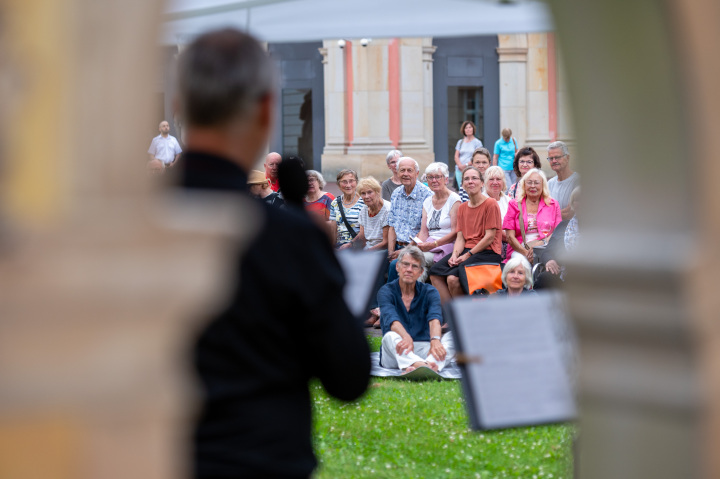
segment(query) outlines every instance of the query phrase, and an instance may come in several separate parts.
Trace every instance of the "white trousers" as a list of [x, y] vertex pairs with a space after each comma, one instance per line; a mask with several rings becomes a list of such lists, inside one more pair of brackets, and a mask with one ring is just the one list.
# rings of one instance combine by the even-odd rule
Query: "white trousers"
[[446, 364], [450, 364], [454, 360], [455, 354], [454, 342], [452, 332], [445, 333], [441, 339], [441, 343], [446, 350], [446, 358], [441, 361], [437, 360], [433, 355], [429, 354], [430, 348], [430, 341], [414, 341], [413, 352], [398, 354], [395, 347], [402, 339], [400, 335], [394, 331], [390, 331], [383, 336], [382, 341], [382, 345], [381, 366], [389, 369], [405, 369], [415, 363], [425, 361], [435, 363], [438, 367], [438, 371], [442, 371]]

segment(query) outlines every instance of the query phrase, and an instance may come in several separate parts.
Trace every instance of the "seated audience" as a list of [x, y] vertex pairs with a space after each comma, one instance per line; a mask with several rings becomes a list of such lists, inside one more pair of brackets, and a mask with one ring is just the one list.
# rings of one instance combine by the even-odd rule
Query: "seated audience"
[[323, 191], [326, 183], [321, 173], [315, 170], [307, 170], [306, 174], [308, 183], [308, 190], [303, 203], [306, 210], [319, 216], [325, 221], [329, 220], [331, 204], [335, 197], [330, 193]]
[[572, 192], [570, 198], [570, 207], [575, 215], [569, 220], [564, 221], [559, 224], [554, 235], [549, 242], [546, 250], [542, 256], [542, 261], [545, 265], [545, 271], [538, 276], [535, 288], [537, 289], [556, 288], [561, 287], [566, 278], [566, 274], [565, 267], [561, 265], [563, 254], [575, 248], [580, 235], [578, 227], [578, 217], [580, 205], [580, 187], [576, 187]]
[[342, 169], [337, 176], [337, 184], [343, 194], [335, 198], [331, 203], [330, 218], [330, 231], [335, 248], [338, 249], [355, 238], [359, 231], [359, 218], [360, 212], [364, 204], [356, 190], [358, 179], [357, 173], [351, 169]]
[[381, 312], [382, 333], [383, 333], [380, 365], [386, 368], [400, 369], [408, 372], [425, 365], [438, 372], [454, 359], [455, 352], [452, 333], [442, 334], [442, 315], [440, 298], [437, 290], [432, 286], [418, 281], [423, 269], [424, 255], [417, 247], [409, 246], [400, 251], [396, 265], [399, 278], [383, 286], [378, 293], [378, 301]]
[[392, 174], [391, 178], [388, 179], [382, 183], [382, 198], [387, 201], [391, 201], [391, 196], [394, 190], [398, 188], [402, 184], [397, 171], [397, 164], [403, 153], [399, 150], [391, 150], [386, 157], [386, 163]]
[[486, 262], [501, 263], [501, 255], [502, 223], [500, 210], [497, 201], [485, 195], [481, 192], [483, 185], [483, 176], [476, 167], [468, 166], [463, 173], [462, 181], [463, 186], [470, 196], [469, 201], [461, 204], [458, 210], [458, 229], [457, 236], [452, 252], [433, 265], [429, 273], [432, 284], [437, 288], [443, 302], [464, 294], [459, 277], [459, 268], [465, 265]]
[[249, 191], [251, 195], [259, 199], [261, 199], [268, 204], [275, 207], [280, 207], [284, 206], [284, 201], [280, 194], [272, 190], [270, 186], [270, 182], [262, 171], [252, 170], [249, 173], [247, 183], [249, 186]]
[[451, 252], [457, 235], [457, 212], [461, 202], [459, 195], [453, 192], [448, 188], [449, 176], [449, 169], [445, 163], [436, 162], [430, 164], [425, 171], [429, 187], [434, 194], [426, 198], [423, 204], [421, 227], [417, 237], [421, 241], [415, 245], [425, 253], [426, 264], [428, 267]]
[[524, 147], [517, 152], [513, 164], [513, 168], [517, 177], [517, 181], [509, 187], [507, 194], [510, 199], [518, 199], [517, 190], [518, 184], [520, 180], [529, 170], [534, 168], [540, 170], [543, 168], [538, 154], [532, 147]]
[[[490, 167], [491, 163], [490, 157], [490, 153], [485, 147], [480, 147], [474, 151], [473, 156], [471, 161], [471, 165], [477, 167], [481, 174], [485, 175], [486, 170]], [[467, 193], [460, 184], [458, 191], [458, 193], [463, 203], [464, 202], [468, 201], [468, 195]], [[483, 188], [483, 194], [485, 191]]]
[[525, 257], [516, 252], [506, 263], [501, 276], [504, 288], [498, 291], [494, 294], [503, 297], [510, 297], [530, 293], [534, 293], [533, 289], [533, 281], [530, 263]]
[[360, 212], [359, 219], [359, 234], [350, 243], [346, 243], [342, 248], [349, 247], [354, 244], [364, 244], [363, 250], [384, 250], [387, 248], [389, 227], [388, 222], [391, 204], [382, 198], [381, 193], [382, 188], [379, 182], [373, 176], [360, 179], [357, 189], [364, 204]]

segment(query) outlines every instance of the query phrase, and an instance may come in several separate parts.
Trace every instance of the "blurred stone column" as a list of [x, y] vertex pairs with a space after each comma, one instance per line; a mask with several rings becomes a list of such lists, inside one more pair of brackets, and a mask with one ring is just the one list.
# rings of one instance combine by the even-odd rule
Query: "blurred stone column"
[[720, 477], [720, 358], [720, 295], [718, 291], [717, 275], [720, 270], [720, 257], [716, 251], [717, 238], [720, 238], [720, 199], [717, 176], [720, 156], [720, 90], [717, 85], [720, 74], [720, 58], [713, 53], [720, 44], [720, 3], [713, 0], [674, 0], [669, 3], [668, 14], [672, 21], [676, 48], [682, 58], [678, 67], [683, 79], [683, 97], [687, 100], [689, 125], [681, 161], [692, 186], [693, 207], [687, 212], [696, 223], [694, 234], [697, 244], [693, 251], [696, 256], [687, 285], [688, 291], [687, 300], [693, 313], [695, 330], [694, 339], [699, 347], [698, 354], [701, 361], [700, 373], [703, 397], [702, 444], [699, 451], [703, 456], [704, 478]]
[[[571, 264], [571, 310], [579, 333], [582, 364], [580, 389], [581, 411], [577, 478], [639, 479], [698, 478], [702, 447], [700, 428], [702, 418], [697, 335], [694, 327], [690, 276], [703, 238], [693, 217], [700, 207], [694, 200], [698, 167], [695, 146], [711, 140], [715, 133], [694, 142], [689, 133], [695, 118], [684, 101], [683, 79], [693, 75], [671, 28], [675, 19], [665, 3], [652, 0], [585, 2], [551, 0], [559, 42], [563, 51], [582, 167], [581, 245]], [[710, 265], [702, 278], [717, 274]]]
[[[203, 225], [187, 218], [198, 205], [178, 204], [179, 198], [172, 198], [167, 207], [145, 171], [148, 144], [156, 132], [157, 101], [152, 92], [159, 64], [158, 30], [162, 4], [155, 0], [1, 0], [0, 5], [1, 148], [0, 203], [8, 226], [0, 231], [0, 292], [0, 476], [6, 478], [79, 479], [182, 478], [190, 459], [186, 445], [195, 391], [189, 382], [186, 352], [196, 319], [208, 316], [207, 309], [231, 286], [226, 272], [228, 235], [213, 225]], [[204, 217], [228, 224], [221, 206]], [[176, 232], [158, 226], [158, 220], [175, 226]], [[187, 217], [178, 221], [174, 205]]]

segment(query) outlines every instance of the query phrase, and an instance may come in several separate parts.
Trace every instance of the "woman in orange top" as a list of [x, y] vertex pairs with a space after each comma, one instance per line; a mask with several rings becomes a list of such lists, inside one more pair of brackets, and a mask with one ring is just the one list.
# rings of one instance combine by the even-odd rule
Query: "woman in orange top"
[[463, 187], [469, 196], [468, 202], [461, 204], [457, 214], [458, 233], [452, 253], [448, 255], [434, 265], [430, 270], [430, 278], [433, 285], [439, 292], [443, 302], [464, 294], [459, 279], [459, 268], [466, 264], [471, 264], [482, 262], [501, 263], [502, 218], [498, 202], [482, 193], [483, 183], [483, 175], [477, 167], [469, 166], [463, 172], [462, 181]]

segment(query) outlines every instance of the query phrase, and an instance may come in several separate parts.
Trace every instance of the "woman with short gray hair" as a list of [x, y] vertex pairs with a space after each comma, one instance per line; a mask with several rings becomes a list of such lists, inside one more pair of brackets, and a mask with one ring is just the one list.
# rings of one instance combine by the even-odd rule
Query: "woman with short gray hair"
[[323, 191], [326, 183], [321, 173], [315, 170], [307, 170], [306, 173], [308, 181], [308, 190], [303, 202], [305, 209], [309, 212], [316, 214], [326, 221], [329, 220], [331, 203], [336, 198], [330, 193]]
[[501, 277], [504, 289], [498, 290], [495, 294], [501, 296], [510, 297], [517, 296], [528, 293], [534, 293], [533, 289], [533, 280], [530, 262], [521, 254], [516, 252], [508, 261], [503, 269]]
[[449, 190], [447, 186], [449, 178], [449, 171], [447, 165], [439, 162], [429, 164], [425, 171], [429, 188], [433, 191], [433, 195], [424, 200], [420, 231], [417, 236], [420, 241], [414, 243], [425, 255], [427, 265], [431, 266], [434, 262], [438, 261], [451, 252], [457, 235], [457, 211], [461, 202], [459, 195]]

